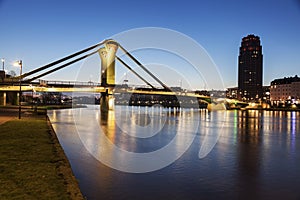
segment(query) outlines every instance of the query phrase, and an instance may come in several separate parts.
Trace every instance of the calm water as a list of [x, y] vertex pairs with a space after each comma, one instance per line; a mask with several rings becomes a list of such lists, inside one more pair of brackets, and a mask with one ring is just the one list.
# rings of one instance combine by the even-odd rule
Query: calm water
[[[300, 199], [300, 112], [264, 111], [217, 111], [211, 112], [186, 109], [178, 111], [155, 108], [116, 107], [115, 111], [104, 114], [99, 112], [99, 106], [89, 106], [88, 108], [69, 110], [55, 110], [48, 113], [54, 128], [70, 162], [83, 194], [88, 199]], [[109, 143], [127, 152], [146, 155], [153, 152], [160, 152], [149, 160], [146, 156], [139, 159], [146, 159], [141, 162], [129, 159], [120, 152], [111, 150], [108, 145]], [[153, 166], [161, 169], [151, 170], [152, 164], [168, 165], [167, 160], [175, 155], [179, 157], [176, 161], [170, 162], [168, 166]], [[170, 148], [169, 157], [158, 150], [163, 150], [169, 144], [174, 145]], [[152, 171], [147, 173], [127, 173], [126, 171], [144, 170]], [[117, 163], [120, 168], [119, 170], [108, 167]], [[108, 139], [108, 143], [103, 142]]]

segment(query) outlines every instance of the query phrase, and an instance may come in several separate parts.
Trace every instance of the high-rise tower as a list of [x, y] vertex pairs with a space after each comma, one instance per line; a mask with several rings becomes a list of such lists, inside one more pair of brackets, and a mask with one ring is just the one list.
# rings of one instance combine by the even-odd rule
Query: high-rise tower
[[239, 88], [238, 97], [240, 100], [249, 101], [256, 101], [262, 98], [262, 92], [263, 70], [263, 62], [262, 47], [260, 43], [260, 38], [252, 34], [243, 38], [241, 44], [238, 60], [239, 64], [238, 65], [238, 90]]

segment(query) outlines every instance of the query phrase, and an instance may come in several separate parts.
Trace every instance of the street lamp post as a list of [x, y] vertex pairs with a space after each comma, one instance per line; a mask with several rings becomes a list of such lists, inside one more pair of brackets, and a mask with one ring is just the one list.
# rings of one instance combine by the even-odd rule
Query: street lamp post
[[4, 64], [5, 60], [4, 58], [1, 59], [3, 70], [3, 71], [1, 75], [2, 82], [4, 82], [5, 78]]
[[18, 64], [20, 66], [20, 70], [19, 85], [19, 119], [21, 119], [21, 96], [22, 88], [21, 90], [22, 80], [22, 76], [21, 78], [22, 74], [22, 60], [20, 60], [19, 59]]
[[1, 60], [2, 62], [2, 66], [4, 72], [4, 65], [5, 59], [3, 58]]

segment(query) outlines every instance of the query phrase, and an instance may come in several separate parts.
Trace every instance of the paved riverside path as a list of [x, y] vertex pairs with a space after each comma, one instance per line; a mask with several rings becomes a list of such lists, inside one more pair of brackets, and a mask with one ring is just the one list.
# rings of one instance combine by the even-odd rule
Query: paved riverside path
[[0, 116], [0, 125], [4, 124], [5, 122], [10, 121], [10, 120], [15, 118], [16, 117], [8, 116]]

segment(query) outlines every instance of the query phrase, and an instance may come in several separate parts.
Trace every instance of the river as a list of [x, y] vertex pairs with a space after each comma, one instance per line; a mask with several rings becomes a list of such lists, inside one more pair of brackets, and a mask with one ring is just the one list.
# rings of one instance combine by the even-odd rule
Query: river
[[115, 110], [107, 113], [100, 113], [99, 106], [89, 106], [85, 108], [48, 111], [48, 115], [59, 140], [70, 162], [74, 174], [78, 180], [81, 191], [87, 199], [216, 199], [300, 199], [300, 112], [272, 111], [257, 111], [253, 110], [245, 111], [234, 110], [230, 111], [213, 111], [190, 109], [175, 110], [158, 107], [138, 107], [116, 106]]

